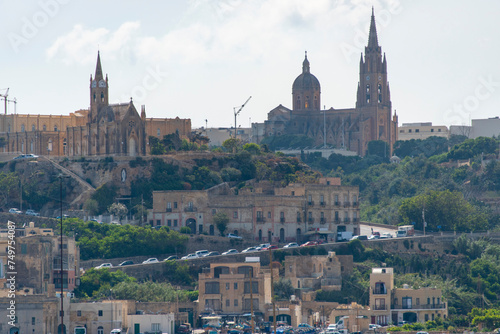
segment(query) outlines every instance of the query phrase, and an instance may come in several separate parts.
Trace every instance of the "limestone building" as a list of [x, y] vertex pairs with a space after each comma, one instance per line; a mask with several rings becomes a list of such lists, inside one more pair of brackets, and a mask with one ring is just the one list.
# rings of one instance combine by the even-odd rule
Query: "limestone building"
[[257, 183], [252, 187], [240, 189], [237, 192], [224, 183], [206, 190], [196, 191], [153, 191], [153, 209], [148, 216], [149, 224], [167, 226], [174, 230], [179, 230], [185, 226], [189, 227], [192, 233], [200, 234], [206, 232], [211, 235], [218, 233], [212, 217], [218, 212], [224, 212], [229, 219], [226, 231], [257, 241], [274, 243], [278, 242], [303, 241], [309, 238], [320, 238], [326, 241], [335, 241], [338, 232], [348, 231], [359, 235], [359, 188], [351, 186], [341, 186], [339, 178], [321, 178], [318, 184], [292, 184], [283, 188], [275, 187], [266, 182]]
[[162, 139], [164, 135], [178, 133], [181, 139], [187, 139], [191, 131], [191, 119], [169, 118], [146, 118], [145, 106], [141, 106], [140, 115], [132, 100], [124, 103], [109, 104], [109, 83], [108, 76], [103, 74], [100, 56], [98, 52], [95, 74], [90, 79], [90, 109], [82, 109], [66, 115], [30, 115], [8, 114], [0, 115], [0, 137], [4, 137], [6, 144], [1, 150], [7, 152], [53, 156], [82, 156], [119, 155], [132, 156], [145, 155], [149, 152], [148, 139], [150, 135]]
[[370, 277], [370, 293], [371, 323], [383, 325], [394, 324], [399, 324], [405, 321], [409, 323], [420, 322], [425, 322], [439, 317], [446, 319], [448, 314], [447, 305], [443, 300], [441, 289], [433, 288], [413, 288], [406, 284], [401, 288], [394, 287], [394, 275], [393, 268], [373, 268]]
[[[363, 156], [367, 153], [368, 142], [375, 140], [385, 141], [389, 146], [388, 154], [392, 155], [392, 148], [397, 138], [398, 116], [392, 113], [392, 106], [389, 87], [386, 57], [378, 43], [374, 14], [372, 10], [368, 44], [365, 48], [365, 55], [361, 55], [357, 93], [357, 98], [355, 108], [347, 109], [321, 109], [321, 88], [319, 80], [311, 72], [311, 68], [307, 53], [302, 65], [302, 72], [295, 80], [292, 87], [292, 109], [280, 105], [268, 113], [268, 118], [264, 123], [264, 136], [280, 136], [286, 134], [305, 135], [314, 139], [314, 145], [325, 145], [356, 152]], [[254, 138], [262, 138], [255, 134]], [[254, 126], [256, 130], [261, 126]]]

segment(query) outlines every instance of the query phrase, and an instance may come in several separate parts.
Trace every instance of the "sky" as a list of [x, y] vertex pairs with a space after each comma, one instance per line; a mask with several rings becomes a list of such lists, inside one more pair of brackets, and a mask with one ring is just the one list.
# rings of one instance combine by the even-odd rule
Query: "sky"
[[[292, 81], [301, 73], [305, 50], [308, 55], [312, 72], [321, 82], [321, 105], [338, 109], [354, 107], [359, 76], [359, 60], [367, 42], [372, 6], [375, 13], [379, 43], [386, 55], [393, 111], [399, 115], [399, 123], [431, 122], [435, 125], [469, 125], [471, 120], [500, 116], [499, 20], [500, 0], [460, 0], [157, 0], [139, 1], [119, 0], [1, 0], [0, 5], [0, 94], [8, 93], [8, 100], [16, 99], [16, 112], [22, 114], [65, 115], [90, 106], [89, 79], [94, 73], [98, 49], [101, 56], [103, 72], [108, 74], [110, 103], [127, 102], [132, 98], [137, 109], [145, 104], [147, 117], [164, 118], [190, 118], [193, 127], [234, 127], [234, 112], [251, 96], [238, 117], [237, 126], [248, 127], [254, 122], [264, 122], [268, 112], [280, 104], [291, 108]], [[8, 103], [8, 113], [14, 113], [14, 103]]]

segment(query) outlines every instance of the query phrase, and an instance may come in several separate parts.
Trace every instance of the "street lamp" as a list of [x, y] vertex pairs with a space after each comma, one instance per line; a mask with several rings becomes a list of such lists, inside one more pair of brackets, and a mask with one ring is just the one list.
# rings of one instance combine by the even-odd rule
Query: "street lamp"
[[64, 275], [63, 266], [63, 220], [62, 197], [62, 182], [63, 178], [69, 178], [68, 175], [59, 174], [58, 179], [59, 177], [60, 183], [60, 274], [61, 278], [60, 285], [60, 294], [61, 308], [60, 312], [61, 320], [61, 334], [64, 334], [64, 323], [63, 294], [63, 279]]

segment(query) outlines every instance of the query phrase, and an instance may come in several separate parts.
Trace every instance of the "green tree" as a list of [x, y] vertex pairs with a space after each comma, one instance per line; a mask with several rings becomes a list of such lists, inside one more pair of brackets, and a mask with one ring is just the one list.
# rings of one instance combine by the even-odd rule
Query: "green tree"
[[102, 186], [98, 187], [91, 197], [93, 199], [98, 203], [98, 213], [104, 213], [107, 209], [113, 202], [115, 197], [116, 197], [117, 188], [113, 185], [103, 184]]
[[157, 137], [153, 136], [149, 136], [149, 144], [151, 149], [150, 151], [151, 155], [161, 155], [165, 154], [166, 150], [164, 145]]
[[239, 150], [242, 146], [242, 141], [239, 139], [231, 138], [226, 140], [222, 143], [222, 147], [227, 151], [225, 152], [234, 153], [235, 153], [239, 151]]
[[84, 211], [86, 211], [89, 216], [94, 216], [98, 214], [99, 206], [96, 200], [92, 199], [87, 199], [84, 204], [83, 207]]
[[294, 289], [293, 287], [290, 279], [281, 278], [276, 282], [274, 282], [274, 293], [278, 300], [289, 300], [292, 294], [293, 295], [294, 293]]
[[78, 297], [83, 298], [103, 296], [108, 296], [112, 287], [121, 282], [134, 282], [135, 278], [129, 276], [119, 270], [114, 272], [109, 271], [109, 269], [96, 269], [92, 268], [87, 270], [80, 280], [80, 285], [75, 290], [75, 295]]
[[368, 142], [367, 153], [367, 155], [374, 155], [379, 157], [385, 160], [388, 160], [390, 156], [390, 150], [388, 145], [385, 141], [379, 140], [376, 140]]
[[17, 194], [19, 191], [19, 179], [15, 173], [8, 173], [0, 172], [0, 197], [2, 200], [2, 206], [6, 206], [13, 197], [18, 197], [13, 194]]
[[221, 236], [223, 236], [229, 222], [229, 218], [225, 212], [218, 211], [212, 218], [213, 223], [217, 228], [219, 231]]

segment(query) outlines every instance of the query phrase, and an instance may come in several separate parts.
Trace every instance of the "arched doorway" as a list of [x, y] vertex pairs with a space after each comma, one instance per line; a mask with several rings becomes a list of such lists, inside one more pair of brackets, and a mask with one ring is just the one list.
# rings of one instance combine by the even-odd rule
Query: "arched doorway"
[[285, 242], [285, 233], [284, 228], [281, 228], [280, 231], [280, 242], [283, 243]]
[[268, 231], [268, 242], [271, 243], [272, 241], [272, 232], [270, 231]]
[[186, 220], [186, 226], [190, 228], [190, 233], [192, 234], [196, 234], [196, 220], [192, 218], [190, 218]]
[[136, 150], [136, 143], [135, 138], [131, 137], [130, 139], [129, 137], [129, 146], [128, 155], [131, 156], [135, 156], [137, 155]]
[[262, 240], [262, 230], [259, 230], [258, 234], [258, 238], [260, 239], [258, 239], [260, 243]]
[[9, 333], [10, 334], [19, 334], [19, 328], [15, 327], [11, 327]]
[[299, 228], [297, 228], [296, 232], [296, 236], [297, 242], [300, 242], [301, 240], [301, 229]]
[[291, 316], [286, 314], [281, 314], [276, 317], [277, 321], [286, 321], [289, 326], [291, 323]]
[[212, 225], [210, 225], [209, 230], [209, 234], [213, 236], [214, 234], [214, 226]]
[[60, 334], [66, 334], [66, 327], [63, 323], [62, 327], [63, 325], [62, 329], [62, 333], [61, 330], [61, 324], [59, 324], [58, 327], [57, 333]]

